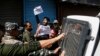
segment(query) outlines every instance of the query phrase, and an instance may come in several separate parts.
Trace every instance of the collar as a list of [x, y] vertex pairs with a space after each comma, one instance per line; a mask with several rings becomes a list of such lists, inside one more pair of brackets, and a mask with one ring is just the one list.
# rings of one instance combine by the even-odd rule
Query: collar
[[25, 32], [31, 33], [29, 31], [25, 29]]

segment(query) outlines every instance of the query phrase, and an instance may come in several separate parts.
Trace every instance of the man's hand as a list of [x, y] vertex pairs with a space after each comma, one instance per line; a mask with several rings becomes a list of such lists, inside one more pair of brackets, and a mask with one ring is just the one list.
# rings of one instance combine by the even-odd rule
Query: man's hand
[[38, 35], [36, 34], [34, 34], [34, 37], [38, 37]]
[[34, 38], [35, 37], [38, 35], [34, 34]]
[[59, 35], [58, 34], [57, 38], [60, 39], [64, 38], [65, 34], [66, 33], [63, 33]]

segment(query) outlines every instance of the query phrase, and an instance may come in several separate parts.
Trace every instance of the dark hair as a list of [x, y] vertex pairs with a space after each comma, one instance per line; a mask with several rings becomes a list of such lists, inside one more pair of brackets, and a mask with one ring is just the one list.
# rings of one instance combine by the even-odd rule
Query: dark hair
[[1, 41], [1, 40], [4, 35], [5, 31], [5, 27], [1, 25], [0, 26], [0, 43]]
[[24, 27], [27, 27], [27, 23], [30, 23], [31, 25], [31, 22], [27, 21], [24, 23]]
[[44, 17], [43, 20], [46, 19], [49, 23], [50, 21], [50, 19], [48, 17]]

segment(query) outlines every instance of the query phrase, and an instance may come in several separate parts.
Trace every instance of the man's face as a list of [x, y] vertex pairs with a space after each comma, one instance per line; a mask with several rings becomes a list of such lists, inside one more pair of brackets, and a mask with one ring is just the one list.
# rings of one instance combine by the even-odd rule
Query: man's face
[[50, 37], [54, 38], [56, 35], [55, 31], [53, 30], [51, 30], [50, 33]]
[[13, 36], [19, 36], [20, 33], [18, 29], [15, 29], [11, 30], [11, 31], [10, 35]]
[[32, 29], [32, 25], [29, 23], [27, 23], [27, 25], [26, 29], [29, 31], [33, 30]]

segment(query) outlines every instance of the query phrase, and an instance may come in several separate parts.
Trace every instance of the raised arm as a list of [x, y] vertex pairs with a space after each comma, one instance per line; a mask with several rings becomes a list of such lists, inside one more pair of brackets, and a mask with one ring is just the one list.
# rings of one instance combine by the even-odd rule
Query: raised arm
[[40, 31], [41, 25], [39, 25], [34, 36], [35, 37], [37, 37]]

